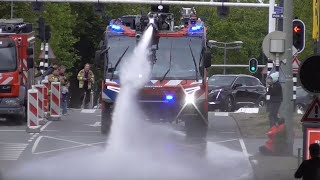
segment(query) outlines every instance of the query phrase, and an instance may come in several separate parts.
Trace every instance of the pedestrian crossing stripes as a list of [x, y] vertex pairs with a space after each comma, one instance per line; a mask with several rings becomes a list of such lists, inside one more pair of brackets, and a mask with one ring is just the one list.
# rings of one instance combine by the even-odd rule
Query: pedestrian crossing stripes
[[6, 161], [4, 160], [11, 161], [18, 160], [18, 159], [22, 153], [26, 148], [28, 144], [18, 143], [1, 143], [0, 141], [0, 161]]

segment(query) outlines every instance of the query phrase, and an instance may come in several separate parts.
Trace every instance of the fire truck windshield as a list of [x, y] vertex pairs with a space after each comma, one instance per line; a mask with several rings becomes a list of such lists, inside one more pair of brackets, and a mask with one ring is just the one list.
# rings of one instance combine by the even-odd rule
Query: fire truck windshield
[[[169, 38], [163, 37], [165, 38], [160, 38], [159, 44], [159, 48], [156, 52], [156, 61], [153, 67], [152, 72], [152, 79], [156, 80], [161, 80], [170, 67], [170, 71], [168, 73], [165, 77], [165, 79], [177, 79], [181, 78], [186, 79], [196, 79], [198, 71], [195, 69], [200, 67], [198, 67], [200, 59], [202, 47], [202, 39], [197, 37], [170, 38]], [[128, 47], [129, 46], [128, 52], [124, 55], [123, 59], [114, 71], [114, 76], [112, 77], [118, 79], [119, 72], [121, 65], [125, 60], [129, 56], [136, 45], [136, 38], [122, 37], [116, 36], [118, 37], [109, 37], [108, 41], [108, 45], [110, 48], [108, 52], [109, 65], [108, 67], [114, 68], [118, 60]], [[170, 50], [172, 46], [171, 55], [171, 68], [170, 65]], [[196, 63], [196, 67], [191, 53], [193, 53]], [[111, 77], [112, 72], [109, 72], [107, 78]], [[192, 52], [190, 51], [190, 47], [192, 48]], [[199, 73], [197, 77], [201, 77]]]
[[12, 47], [0, 47], [0, 72], [11, 72], [16, 70], [17, 69], [16, 52], [16, 47], [14, 46]]

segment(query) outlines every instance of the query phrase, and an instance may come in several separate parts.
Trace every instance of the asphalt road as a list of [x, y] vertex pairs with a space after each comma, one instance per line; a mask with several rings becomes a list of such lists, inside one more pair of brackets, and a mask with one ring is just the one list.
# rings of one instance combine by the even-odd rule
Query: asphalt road
[[32, 180], [75, 179], [109, 179], [114, 180], [119, 179], [137, 179], [141, 180], [146, 179], [188, 179], [243, 180], [249, 180], [253, 179], [253, 175], [252, 168], [248, 159], [248, 153], [243, 140], [240, 136], [238, 129], [234, 120], [226, 114], [222, 113], [218, 114], [212, 113], [209, 115], [210, 123], [210, 128], [206, 142], [190, 141], [185, 141], [185, 135], [180, 126], [173, 126], [165, 124], [160, 126], [168, 126], [169, 130], [166, 146], [166, 154], [155, 152], [149, 153], [149, 147], [143, 147], [140, 153], [132, 150], [108, 150], [108, 146], [106, 137], [100, 134], [100, 122], [99, 110], [70, 110], [68, 116], [63, 116], [61, 121], [50, 121], [45, 125], [41, 127], [41, 133], [33, 134], [27, 134], [25, 124], [19, 125], [8, 122], [0, 122], [0, 169], [5, 180], [14, 179]]

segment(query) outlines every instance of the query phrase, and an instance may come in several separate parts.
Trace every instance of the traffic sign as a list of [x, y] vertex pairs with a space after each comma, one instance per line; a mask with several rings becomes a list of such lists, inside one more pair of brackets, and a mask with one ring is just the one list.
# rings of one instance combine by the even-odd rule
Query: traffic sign
[[272, 14], [272, 18], [283, 18], [283, 14]]
[[277, 14], [283, 14], [283, 7], [275, 6], [274, 8], [274, 12]]
[[296, 74], [298, 74], [299, 70], [298, 72], [300, 66], [300, 62], [297, 57], [294, 57], [292, 64], [293, 73]]
[[299, 75], [302, 86], [307, 92], [317, 95], [320, 94], [320, 85], [319, 81], [320, 77], [320, 56], [318, 55], [314, 55], [316, 56], [312, 56], [305, 60], [300, 67], [299, 71]]
[[306, 159], [307, 160], [311, 158], [308, 150], [310, 145], [316, 143], [320, 144], [320, 129], [318, 128], [306, 128], [306, 142], [305, 146], [306, 145], [305, 149], [306, 157], [305, 155]]
[[302, 116], [301, 122], [320, 122], [320, 101], [318, 97], [314, 98], [314, 99], [311, 104], [308, 108], [306, 112], [303, 117]]

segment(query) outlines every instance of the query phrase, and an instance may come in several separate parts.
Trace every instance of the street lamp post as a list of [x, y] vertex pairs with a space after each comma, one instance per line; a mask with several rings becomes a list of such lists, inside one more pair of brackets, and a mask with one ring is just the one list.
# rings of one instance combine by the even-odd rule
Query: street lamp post
[[[228, 64], [227, 63], [227, 50], [230, 49], [240, 49], [242, 44], [244, 43], [242, 41], [226, 42], [218, 42], [214, 40], [210, 40], [208, 41], [210, 46], [212, 47], [210, 48], [223, 48], [224, 50], [224, 65]], [[236, 46], [230, 47], [226, 47], [229, 45], [238, 45]], [[224, 67], [224, 72], [222, 73], [226, 74], [226, 67]], [[215, 44], [223, 44], [223, 46], [219, 46]]]

